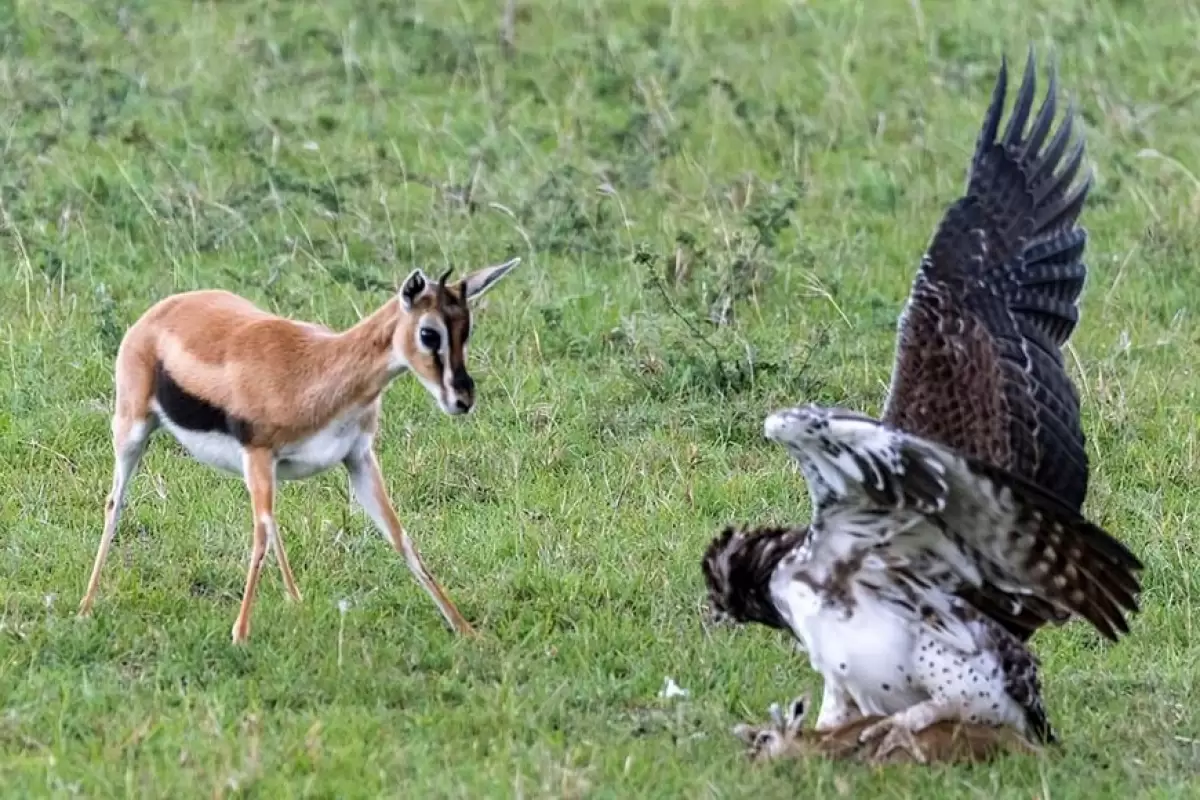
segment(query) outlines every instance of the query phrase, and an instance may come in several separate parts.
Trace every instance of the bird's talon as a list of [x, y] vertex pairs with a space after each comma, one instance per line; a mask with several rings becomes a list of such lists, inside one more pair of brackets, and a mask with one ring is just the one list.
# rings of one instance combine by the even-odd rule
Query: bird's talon
[[915, 761], [923, 765], [928, 763], [928, 759], [923, 749], [919, 744], [911, 730], [903, 726], [893, 726], [878, 747], [874, 756], [874, 761], [881, 761], [892, 752], [898, 749], [908, 753]]
[[892, 718], [888, 717], [865, 728], [859, 736], [859, 743], [867, 743], [877, 739], [890, 731], [893, 727], [894, 722]]

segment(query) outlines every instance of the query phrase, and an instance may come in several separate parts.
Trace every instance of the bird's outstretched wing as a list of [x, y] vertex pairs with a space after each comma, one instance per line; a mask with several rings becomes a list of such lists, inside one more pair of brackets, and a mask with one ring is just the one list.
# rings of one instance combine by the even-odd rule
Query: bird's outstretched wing
[[1043, 488], [1071, 507], [1081, 508], [1087, 490], [1088, 467], [1077, 389], [1065, 371], [1061, 349], [1075, 329], [1079, 316], [1077, 304], [1088, 271], [1082, 260], [1088, 234], [1076, 223], [1091, 186], [1091, 170], [1076, 184], [1084, 158], [1083, 137], [1070, 144], [1076, 121], [1072, 102], [1053, 135], [1057, 82], [1051, 66], [1046, 98], [1030, 123], [1036, 91], [1035, 66], [1032, 48], [1008, 123], [998, 138], [1008, 81], [1007, 62], [1002, 63], [969, 170], [965, 193], [944, 212], [923, 258], [898, 325], [895, 360], [882, 419], [888, 425], [1000, 467]]
[[1043, 622], [1058, 622], [1075, 615], [1086, 619], [1107, 638], [1114, 641], [1129, 630], [1125, 614], [1138, 610], [1140, 560], [1120, 541], [1035, 484], [1009, 472], [851, 411], [810, 406], [777, 411], [765, 419], [765, 436], [784, 445], [799, 464], [811, 494], [815, 517], [808, 547], [838, 554], [843, 564], [859, 560], [865, 571], [884, 571], [915, 584], [918, 591], [931, 586], [955, 594], [987, 583], [1012, 598], [1030, 598], [1029, 613], [1047, 609]]

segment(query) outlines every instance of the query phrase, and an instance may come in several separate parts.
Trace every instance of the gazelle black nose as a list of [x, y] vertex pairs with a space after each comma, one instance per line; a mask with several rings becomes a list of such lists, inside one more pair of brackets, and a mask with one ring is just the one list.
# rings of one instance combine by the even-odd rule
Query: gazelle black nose
[[[463, 369], [455, 371], [451, 379], [450, 385], [453, 391], [469, 395], [473, 392], [475, 385], [473, 378]], [[468, 400], [468, 406], [471, 401]]]
[[469, 399], [465, 399], [459, 396], [455, 401], [455, 405], [459, 411], [466, 412], [470, 410], [472, 406], [472, 401]]

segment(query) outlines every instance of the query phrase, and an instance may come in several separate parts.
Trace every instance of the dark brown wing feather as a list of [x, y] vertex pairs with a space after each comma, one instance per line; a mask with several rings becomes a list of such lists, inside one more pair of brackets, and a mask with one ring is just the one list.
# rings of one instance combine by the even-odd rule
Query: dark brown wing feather
[[[1087, 491], [1088, 467], [1077, 389], [1065, 371], [1061, 349], [1078, 323], [1077, 303], [1088, 270], [1082, 260], [1087, 234], [1076, 222], [1090, 188], [1091, 175], [1073, 186], [1085, 155], [1082, 137], [1068, 149], [1074, 122], [1073, 106], [1068, 109], [1058, 130], [1050, 136], [1056, 105], [1056, 81], [1052, 67], [1047, 96], [1026, 133], [1035, 95], [1035, 65], [1031, 49], [1012, 114], [1002, 136], [997, 141], [1007, 86], [1007, 62], [1003, 62], [970, 168], [966, 193], [946, 210], [923, 259], [900, 323], [892, 379], [882, 419], [886, 424], [916, 434], [1002, 468], [1033, 483], [1074, 509], [1081, 509]], [[1013, 597], [988, 584], [965, 598], [1020, 637], [1026, 639], [1053, 610], [1029, 607], [1034, 601]]]
[[[1032, 579], [1045, 599], [1053, 598], [1090, 622], [1103, 635], [1113, 642], [1129, 631], [1126, 613], [1138, 611], [1141, 586], [1139, 575], [1144, 569], [1143, 563], [1125, 544], [1040, 487], [1000, 468], [978, 460], [966, 459], [968, 467], [975, 479], [986, 478], [994, 487], [1006, 487], [1018, 501], [1015, 520], [1006, 526], [1009, 540], [1004, 551], [1009, 561], [1022, 561], [1023, 582]], [[1038, 624], [1060, 620], [1058, 613], [1042, 617]], [[991, 569], [984, 557], [980, 562], [985, 573]], [[968, 523], [960, 520], [956, 527], [964, 530]], [[1026, 605], [1026, 613], [1031, 616], [1036, 612]]]

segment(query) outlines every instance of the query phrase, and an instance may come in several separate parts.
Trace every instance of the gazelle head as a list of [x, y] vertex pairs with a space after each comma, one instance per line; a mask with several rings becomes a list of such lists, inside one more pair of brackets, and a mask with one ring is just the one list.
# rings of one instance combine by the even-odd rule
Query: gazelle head
[[521, 261], [518, 257], [502, 264], [482, 268], [453, 283], [447, 283], [451, 270], [447, 270], [437, 281], [430, 280], [421, 269], [416, 269], [407, 276], [399, 291], [399, 302], [402, 313], [393, 338], [393, 355], [412, 371], [445, 413], [455, 415], [468, 413], [475, 404], [474, 382], [466, 367], [467, 345], [472, 325], [469, 303], [494, 285]]
[[817, 750], [818, 739], [811, 736], [806, 737], [803, 725], [810, 702], [807, 693], [792, 699], [785, 713], [776, 702], [767, 709], [771, 721], [766, 725], [737, 724], [731, 732], [747, 746], [746, 754], [753, 761], [766, 760], [790, 754], [803, 755], [807, 749]]

